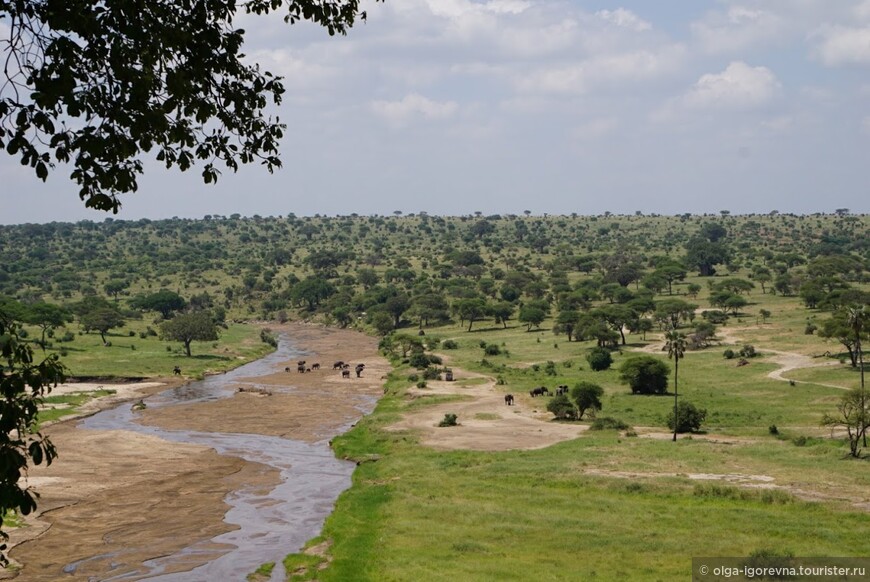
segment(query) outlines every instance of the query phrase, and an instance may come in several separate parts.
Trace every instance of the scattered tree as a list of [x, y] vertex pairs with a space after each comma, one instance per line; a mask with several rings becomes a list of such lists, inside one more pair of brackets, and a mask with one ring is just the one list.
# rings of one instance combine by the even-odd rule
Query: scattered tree
[[[666, 343], [665, 346], [668, 353], [668, 357], [674, 360], [674, 416], [679, 417], [677, 408], [678, 406], [678, 364], [680, 359], [684, 357], [686, 346], [686, 339], [683, 334], [675, 331], [670, 331], [665, 334]], [[675, 423], [673, 438], [674, 442], [677, 438], [677, 429]]]
[[174, 318], [165, 322], [161, 326], [162, 337], [166, 340], [179, 341], [184, 345], [186, 356], [191, 357], [190, 345], [192, 341], [215, 341], [219, 339], [217, 328], [210, 313], [203, 311], [198, 311], [178, 315]]
[[630, 386], [632, 393], [637, 394], [666, 394], [669, 371], [668, 365], [656, 357], [643, 355], [629, 358], [620, 366], [620, 380]]
[[603, 388], [595, 384], [587, 382], [580, 382], [571, 389], [571, 396], [577, 405], [579, 413], [579, 418], [582, 419], [586, 411], [599, 412], [602, 408], [601, 398], [604, 393]]

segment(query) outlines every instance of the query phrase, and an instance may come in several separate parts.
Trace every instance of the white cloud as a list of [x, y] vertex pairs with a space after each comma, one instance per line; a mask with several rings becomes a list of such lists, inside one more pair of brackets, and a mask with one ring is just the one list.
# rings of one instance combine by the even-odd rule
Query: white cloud
[[870, 27], [858, 28], [828, 25], [822, 28], [813, 36], [819, 40], [815, 50], [817, 55], [824, 64], [830, 66], [837, 66], [857, 64], [870, 64]]
[[371, 103], [371, 108], [374, 113], [385, 119], [391, 124], [397, 126], [405, 125], [414, 118], [422, 118], [432, 120], [446, 119], [454, 115], [458, 109], [458, 104], [454, 101], [448, 101], [440, 102], [429, 99], [416, 93], [412, 93], [397, 101], [375, 101]]
[[671, 74], [680, 67], [686, 54], [682, 46], [674, 45], [659, 51], [645, 50], [611, 54], [603, 54], [572, 64], [543, 66], [521, 75], [517, 75], [514, 80], [516, 87], [522, 92], [569, 94], [581, 95], [597, 89], [618, 85], [630, 84]]
[[739, 5], [732, 5], [725, 11], [710, 12], [701, 20], [691, 24], [692, 33], [704, 51], [714, 54], [731, 53], [745, 50], [754, 46], [775, 40], [784, 32], [786, 25], [782, 18], [775, 13], [763, 10], [747, 8]]
[[781, 85], [771, 70], [765, 67], [753, 67], [743, 62], [732, 62], [722, 73], [703, 75], [682, 99], [682, 103], [690, 108], [705, 109], [709, 108], [722, 109], [749, 109], [765, 105], [774, 99], [781, 89]]
[[596, 16], [605, 21], [620, 27], [625, 28], [637, 32], [647, 31], [652, 29], [652, 25], [639, 17], [631, 11], [623, 8], [619, 8], [613, 11], [607, 10], [603, 10], [596, 12]]

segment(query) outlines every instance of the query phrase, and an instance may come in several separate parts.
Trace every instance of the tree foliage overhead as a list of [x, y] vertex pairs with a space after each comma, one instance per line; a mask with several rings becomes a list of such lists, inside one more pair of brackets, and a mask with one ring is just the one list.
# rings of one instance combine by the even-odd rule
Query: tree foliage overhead
[[365, 18], [357, 0], [215, 0], [208, 2], [189, 0], [163, 0], [99, 2], [85, 1], [0, 0], [0, 20], [9, 30], [0, 41], [5, 68], [0, 84], [0, 148], [30, 167], [44, 181], [58, 162], [72, 165], [71, 179], [79, 186], [79, 195], [88, 207], [117, 212], [120, 206], [118, 194], [135, 191], [144, 153], [152, 152], [168, 168], [176, 166], [183, 171], [200, 162], [205, 183], [215, 182], [219, 173], [218, 164], [235, 171], [241, 163], [261, 162], [270, 172], [281, 165], [277, 147], [286, 126], [263, 112], [270, 102], [279, 104], [284, 90], [281, 79], [243, 60], [244, 30], [233, 27], [238, 12], [261, 14], [286, 9], [285, 22], [307, 20], [325, 27], [330, 35], [345, 34], [358, 17]]

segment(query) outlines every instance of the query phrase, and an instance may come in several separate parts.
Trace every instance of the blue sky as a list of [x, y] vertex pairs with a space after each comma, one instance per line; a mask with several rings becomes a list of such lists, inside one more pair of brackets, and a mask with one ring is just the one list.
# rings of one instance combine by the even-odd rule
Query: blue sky
[[[548, 213], [719, 212], [828, 212], [844, 207], [870, 213], [870, 0], [655, 0], [613, 2], [509, 0], [389, 0], [366, 5], [369, 19], [344, 38], [330, 38], [315, 26], [285, 26], [279, 18], [241, 17], [238, 24], [247, 30], [247, 55], [285, 78], [287, 94], [277, 114], [289, 125], [282, 149], [284, 169], [271, 176], [258, 166], [223, 176], [216, 187], [203, 185], [197, 172], [177, 173], [149, 161], [137, 193], [124, 195], [120, 218], [200, 217], [207, 214], [387, 214], [393, 211], [443, 213]], [[42, 185], [8, 156], [0, 155], [0, 223], [104, 218], [102, 214], [84, 209], [62, 166]]]

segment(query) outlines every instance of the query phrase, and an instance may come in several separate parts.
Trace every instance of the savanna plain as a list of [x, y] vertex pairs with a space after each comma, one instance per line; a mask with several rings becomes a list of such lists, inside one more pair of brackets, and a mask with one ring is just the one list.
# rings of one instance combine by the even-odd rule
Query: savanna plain
[[[28, 478], [39, 497], [35, 513], [7, 512], [2, 524], [12, 543], [7, 578], [58, 580], [64, 564], [99, 554], [110, 530], [112, 545], [172, 530], [174, 547], [207, 540], [224, 530], [225, 496], [245, 483], [268, 489], [277, 477], [262, 467], [190, 445], [155, 442], [128, 435], [82, 435], [77, 418], [111, 406], [125, 406], [160, 391], [261, 358], [284, 336], [306, 354], [302, 372], [288, 359], [254, 390], [241, 390], [226, 404], [200, 405], [175, 413], [144, 409], [139, 422], [189, 429], [223, 423], [235, 430], [314, 442], [325, 427], [341, 427], [352, 416], [348, 399], [378, 396], [375, 409], [330, 443], [336, 456], [357, 462], [350, 488], [340, 495], [320, 534], [301, 548], [282, 548], [283, 563], [265, 563], [247, 578], [267, 581], [279, 570], [288, 580], [692, 580], [692, 556], [733, 556], [764, 564], [816, 556], [868, 557], [870, 471], [864, 446], [868, 422], [863, 370], [870, 298], [870, 218], [841, 209], [829, 214], [702, 215], [436, 216], [424, 213], [386, 216], [245, 217], [34, 224], [0, 227], [0, 312], [10, 333], [39, 358], [58, 358], [69, 381], [43, 398], [33, 427], [56, 441], [58, 456], [49, 469], [31, 462]], [[367, 363], [367, 370], [344, 382], [333, 360]], [[155, 471], [135, 472], [130, 454], [157, 462]], [[51, 541], [53, 531], [81, 533], [78, 544]], [[71, 576], [104, 576], [112, 564], [94, 565]], [[197, 511], [179, 511], [177, 491], [185, 491]], [[95, 484], [114, 467], [125, 466], [126, 477]], [[130, 564], [155, 556], [145, 551], [126, 555]], [[281, 386], [300, 386], [303, 391], [284, 395]], [[140, 519], [144, 507], [154, 508], [151, 520]], [[324, 369], [305, 371], [316, 358]]]

